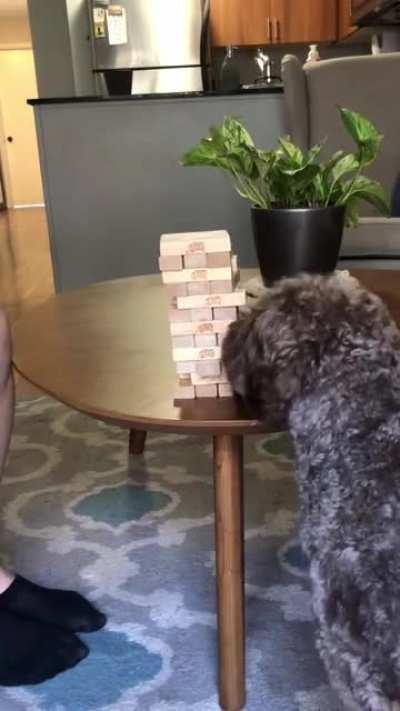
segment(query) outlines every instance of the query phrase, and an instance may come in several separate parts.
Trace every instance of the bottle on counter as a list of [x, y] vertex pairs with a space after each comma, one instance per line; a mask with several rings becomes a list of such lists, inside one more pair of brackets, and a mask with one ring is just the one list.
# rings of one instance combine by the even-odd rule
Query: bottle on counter
[[318, 61], [320, 61], [321, 58], [319, 53], [318, 46], [317, 44], [312, 44], [310, 45], [309, 46], [309, 51], [306, 59], [306, 63]]
[[256, 66], [256, 70], [255, 83], [261, 82], [267, 84], [271, 83], [271, 60], [268, 54], [266, 54], [262, 47], [257, 48], [254, 60]]
[[240, 88], [240, 69], [238, 48], [231, 45], [226, 47], [226, 53], [220, 71], [220, 89], [228, 91], [238, 89]]
[[377, 34], [373, 34], [371, 40], [371, 51], [372, 55], [379, 55], [381, 52], [381, 48], [379, 38]]

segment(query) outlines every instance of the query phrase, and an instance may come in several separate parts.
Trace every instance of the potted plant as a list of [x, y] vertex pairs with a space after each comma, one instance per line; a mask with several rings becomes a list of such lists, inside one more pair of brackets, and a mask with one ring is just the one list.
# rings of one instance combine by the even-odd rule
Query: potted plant
[[362, 173], [374, 161], [383, 137], [371, 122], [360, 114], [345, 108], [338, 108], [345, 128], [355, 141], [356, 149], [352, 154], [339, 150], [327, 160], [321, 160], [322, 143], [304, 152], [287, 137], [280, 137], [277, 148], [270, 150], [257, 148], [243, 123], [233, 116], [226, 116], [222, 124], [211, 128], [208, 136], [184, 154], [181, 162], [185, 166], [213, 166], [228, 172], [233, 180], [236, 191], [251, 203], [253, 232], [262, 276], [266, 285], [284, 276], [290, 276], [301, 272], [328, 273], [335, 269], [339, 253], [344, 225], [357, 225], [359, 215], [359, 202], [363, 200], [373, 204], [384, 216], [390, 213], [385, 191], [380, 184]]

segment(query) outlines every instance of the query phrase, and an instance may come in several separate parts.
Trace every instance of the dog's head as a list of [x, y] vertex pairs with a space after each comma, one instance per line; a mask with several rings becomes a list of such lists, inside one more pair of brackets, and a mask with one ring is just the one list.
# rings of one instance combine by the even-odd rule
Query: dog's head
[[223, 362], [234, 391], [244, 398], [258, 416], [272, 423], [282, 424], [294, 399], [301, 395], [305, 388], [311, 387], [329, 365], [331, 372], [335, 362], [343, 364], [346, 358], [350, 366], [362, 354], [378, 349], [382, 358], [385, 352], [393, 361], [393, 348], [400, 348], [399, 334], [385, 306], [379, 298], [362, 287], [355, 278], [339, 274], [329, 276], [316, 276], [306, 275], [282, 280], [263, 297], [250, 314], [231, 324], [223, 343]]

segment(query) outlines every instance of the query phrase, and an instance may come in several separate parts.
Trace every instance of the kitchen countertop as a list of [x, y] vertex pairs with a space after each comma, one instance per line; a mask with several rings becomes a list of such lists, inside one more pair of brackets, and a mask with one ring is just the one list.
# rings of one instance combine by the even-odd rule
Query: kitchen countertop
[[169, 93], [147, 94], [138, 94], [106, 97], [93, 95], [84, 96], [41, 98], [29, 99], [27, 103], [33, 106], [51, 104], [76, 103], [90, 103], [96, 102], [103, 103], [113, 101], [136, 101], [173, 99], [188, 98], [194, 98], [226, 96], [242, 96], [260, 94], [270, 94], [283, 93], [283, 83], [275, 83], [270, 86], [261, 88], [243, 89], [228, 91], [198, 91]]

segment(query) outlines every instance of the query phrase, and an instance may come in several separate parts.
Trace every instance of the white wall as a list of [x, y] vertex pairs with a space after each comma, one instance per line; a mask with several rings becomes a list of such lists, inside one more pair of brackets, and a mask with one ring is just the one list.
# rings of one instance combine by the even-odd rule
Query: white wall
[[16, 16], [0, 16], [0, 49], [23, 48], [29, 48], [31, 45], [31, 40], [28, 17], [23, 15]]

